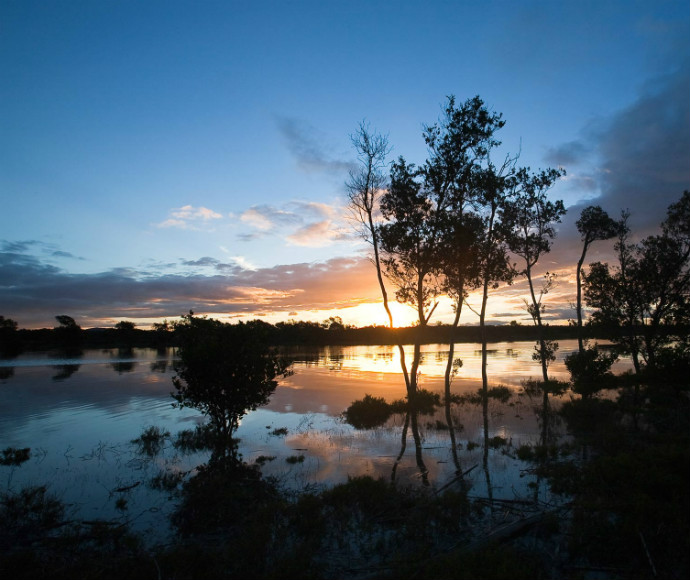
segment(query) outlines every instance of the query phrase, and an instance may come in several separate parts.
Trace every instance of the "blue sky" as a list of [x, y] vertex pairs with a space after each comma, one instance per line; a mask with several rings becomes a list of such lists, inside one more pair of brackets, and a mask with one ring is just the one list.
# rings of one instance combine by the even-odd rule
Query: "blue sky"
[[[632, 224], [641, 234], [650, 232], [690, 182], [690, 6], [687, 1], [291, 2], [78, 2], [3, 1], [0, 5], [0, 192], [4, 216], [0, 239], [0, 313], [24, 326], [53, 326], [55, 314], [70, 314], [85, 326], [108, 325], [125, 318], [143, 325], [160, 317], [174, 318], [191, 308], [217, 316], [266, 315], [267, 321], [296, 317], [320, 320], [336, 312], [352, 323], [384, 322], [373, 273], [346, 217], [344, 182], [355, 157], [348, 137], [363, 119], [388, 136], [394, 154], [420, 164], [427, 156], [421, 135], [422, 125], [436, 122], [447, 94], [462, 101], [477, 94], [508, 122], [500, 135], [506, 152], [521, 149], [521, 164], [536, 167], [564, 165], [569, 175], [552, 192], [572, 207], [547, 266], [565, 272], [552, 312], [567, 319], [572, 290], [567, 273], [577, 259], [572, 222], [587, 199], [616, 214], [625, 206], [633, 212]], [[519, 284], [495, 314], [517, 299]]]

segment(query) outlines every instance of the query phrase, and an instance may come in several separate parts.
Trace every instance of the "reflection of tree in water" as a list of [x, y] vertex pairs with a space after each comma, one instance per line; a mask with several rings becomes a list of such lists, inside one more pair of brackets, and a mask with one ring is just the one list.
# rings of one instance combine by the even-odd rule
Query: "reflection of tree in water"
[[168, 360], [164, 359], [159, 359], [151, 363], [150, 368], [152, 372], [165, 373], [168, 368]]
[[[125, 360], [118, 360], [110, 364], [111, 366], [118, 374], [121, 374], [133, 371], [136, 365], [136, 362], [132, 360], [127, 361]], [[119, 359], [133, 358], [134, 354], [133, 349], [129, 347], [118, 348], [116, 357]]]
[[220, 457], [228, 456], [237, 459], [236, 441], [232, 438], [241, 418], [248, 412], [266, 404], [277, 386], [277, 379], [291, 375], [291, 362], [277, 354], [276, 350], [270, 346], [263, 326], [252, 323], [225, 324], [216, 320], [196, 317], [190, 312], [176, 328], [179, 339], [178, 359], [175, 363], [176, 376], [172, 379], [176, 390], [173, 395], [177, 406], [195, 408], [208, 417], [210, 428], [215, 432], [216, 440], [215, 454]]
[[60, 381], [68, 379], [80, 369], [81, 364], [64, 364], [62, 365], [53, 365], [53, 369], [57, 370], [56, 374], [52, 378], [53, 381]]
[[111, 368], [119, 374], [121, 374], [133, 371], [137, 363], [133, 361], [121, 361], [117, 362], [111, 363]]
[[14, 376], [14, 367], [0, 367], [0, 380], [4, 381]]

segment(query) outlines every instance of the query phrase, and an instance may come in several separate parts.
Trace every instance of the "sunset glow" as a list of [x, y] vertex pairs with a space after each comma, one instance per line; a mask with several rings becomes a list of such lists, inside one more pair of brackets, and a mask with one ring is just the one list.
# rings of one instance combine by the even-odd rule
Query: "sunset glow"
[[[627, 207], [637, 239], [657, 231], [666, 209], [688, 186], [690, 155], [690, 21], [686, 3], [573, 2], [403, 3], [395, 11], [378, 2], [212, 3], [202, 9], [188, 2], [47, 3], [28, 0], [0, 6], [3, 28], [0, 44], [2, 146], [0, 176], [4, 223], [0, 245], [0, 314], [27, 328], [53, 327], [56, 315], [69, 314], [83, 327], [108, 326], [127, 319], [141, 328], [192, 311], [224, 320], [321, 321], [336, 315], [352, 326], [388, 325], [368, 244], [351, 212], [345, 183], [358, 162], [350, 138], [362, 120], [387, 137], [392, 148], [387, 163], [400, 156], [420, 167], [428, 155], [421, 128], [438, 120], [447, 94], [461, 102], [478, 94], [491, 110], [504, 115], [495, 160], [520, 151], [520, 166], [564, 168], [568, 173], [549, 193], [568, 207], [551, 252], [538, 262], [537, 278], [547, 271], [559, 273], [558, 284], [545, 298], [547, 321], [563, 324], [574, 317], [574, 268], [582, 248], [574, 224], [585, 205], [599, 204], [614, 217]], [[525, 281], [491, 291], [488, 323], [531, 323], [524, 309]], [[395, 327], [418, 323], [414, 308], [391, 301]], [[611, 260], [612, 242], [594, 243], [587, 261]], [[429, 324], [451, 322], [454, 310], [443, 298]], [[476, 324], [478, 317], [465, 307], [461, 324]], [[473, 292], [467, 302], [477, 308], [480, 300]], [[390, 297], [397, 290], [387, 281]]]

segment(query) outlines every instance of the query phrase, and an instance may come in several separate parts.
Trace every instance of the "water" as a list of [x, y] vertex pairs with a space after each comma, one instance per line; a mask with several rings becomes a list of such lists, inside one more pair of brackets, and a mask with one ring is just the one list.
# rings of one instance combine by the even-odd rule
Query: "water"
[[[489, 371], [491, 385], [505, 384], [515, 394], [507, 404], [491, 401], [489, 411], [489, 437], [500, 436], [513, 445], [489, 450], [485, 464], [483, 446], [484, 426], [481, 405], [453, 406], [453, 421], [458, 427], [456, 457], [452, 452], [443, 408], [434, 416], [420, 416], [418, 446], [411, 431], [402, 445], [403, 415], [394, 415], [383, 427], [361, 432], [344, 422], [340, 414], [353, 402], [368, 393], [392, 401], [406, 395], [396, 347], [386, 346], [330, 347], [292, 351], [294, 375], [282, 381], [267, 406], [245, 416], [237, 433], [244, 461], [253, 462], [264, 455], [263, 472], [278, 479], [285, 487], [293, 490], [336, 484], [358, 475], [392, 478], [401, 483], [440, 488], [455, 477], [458, 467], [466, 473], [472, 496], [517, 499], [530, 495], [537, 483], [514, 453], [517, 446], [538, 442], [539, 429], [533, 407], [538, 403], [519, 393], [523, 379], [540, 376], [539, 365], [532, 360], [533, 342], [490, 344]], [[139, 436], [144, 428], [155, 425], [173, 434], [193, 427], [204, 420], [196, 410], [172, 408], [173, 351], [141, 349], [125, 352], [113, 350], [84, 351], [81, 356], [57, 358], [46, 354], [27, 353], [0, 365], [0, 449], [31, 447], [31, 460], [19, 467], [0, 467], [0, 490], [13, 492], [25, 485], [49, 484], [50, 490], [71, 507], [74, 517], [87, 520], [101, 518], [127, 520], [136, 530], [160, 534], [174, 505], [169, 493], [151, 489], [150, 480], [163, 471], [190, 472], [207, 458], [206, 453], [182, 454], [167, 440], [162, 453], [152, 458], [141, 454], [131, 440]], [[464, 362], [452, 385], [454, 394], [474, 393], [480, 387], [481, 352], [478, 344], [457, 344], [454, 356]], [[424, 345], [419, 386], [441, 393], [448, 345]], [[576, 341], [562, 341], [558, 360], [550, 367], [550, 377], [567, 380], [563, 357], [577, 348]], [[304, 456], [302, 462], [288, 463], [291, 456]], [[617, 363], [616, 372], [625, 369], [627, 363]]]

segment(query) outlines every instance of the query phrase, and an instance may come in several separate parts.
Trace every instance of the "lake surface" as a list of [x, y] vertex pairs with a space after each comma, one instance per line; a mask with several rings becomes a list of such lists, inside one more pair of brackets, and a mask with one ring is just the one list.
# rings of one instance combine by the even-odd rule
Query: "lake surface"
[[[281, 382], [267, 406], [245, 416], [239, 429], [240, 452], [247, 463], [267, 456], [261, 471], [277, 478], [285, 488], [296, 491], [343, 482], [350, 476], [394, 477], [397, 482], [439, 488], [454, 480], [459, 469], [466, 473], [471, 496], [516, 499], [531, 496], [536, 488], [546, 496], [549, 491], [530, 474], [529, 465], [515, 458], [515, 448], [539, 441], [539, 428], [534, 409], [537, 404], [522, 393], [522, 380], [540, 377], [540, 366], [532, 360], [533, 342], [490, 344], [488, 371], [491, 385], [506, 385], [514, 394], [508, 403], [489, 402], [489, 438], [502, 437], [509, 445], [484, 450], [484, 420], [481, 405], [452, 405], [452, 421], [456, 426], [456, 453], [452, 449], [443, 406], [435, 416], [419, 416], [418, 438], [408, 431], [403, 444], [404, 415], [393, 415], [385, 425], [371, 430], [356, 430], [340, 416], [351, 403], [369, 393], [391, 402], [406, 395], [396, 346], [328, 347], [292, 350], [294, 374]], [[174, 505], [168, 493], [152, 489], [150, 481], [163, 471], [191, 472], [209, 457], [204, 453], [185, 454], [172, 447], [174, 434], [203, 422], [198, 411], [172, 408], [173, 350], [135, 349], [131, 351], [111, 350], [85, 350], [80, 356], [62, 357], [44, 353], [27, 353], [11, 360], [0, 360], [0, 449], [31, 447], [31, 460], [18, 467], [0, 466], [0, 490], [13, 492], [25, 485], [49, 484], [50, 490], [69, 505], [78, 519], [118, 518], [131, 523], [136, 530], [160, 532]], [[464, 362], [452, 385], [454, 395], [475, 393], [481, 382], [481, 352], [479, 344], [456, 344], [455, 356]], [[423, 345], [419, 387], [441, 393], [449, 345]], [[172, 433], [160, 454], [150, 458], [131, 442], [148, 426], [157, 426]], [[561, 341], [557, 361], [550, 367], [551, 378], [568, 380], [562, 357], [578, 348], [576, 341]], [[627, 362], [616, 363], [615, 373], [629, 368]], [[287, 458], [303, 456], [301, 462], [289, 463]], [[407, 350], [407, 361], [412, 359], [412, 347]]]

